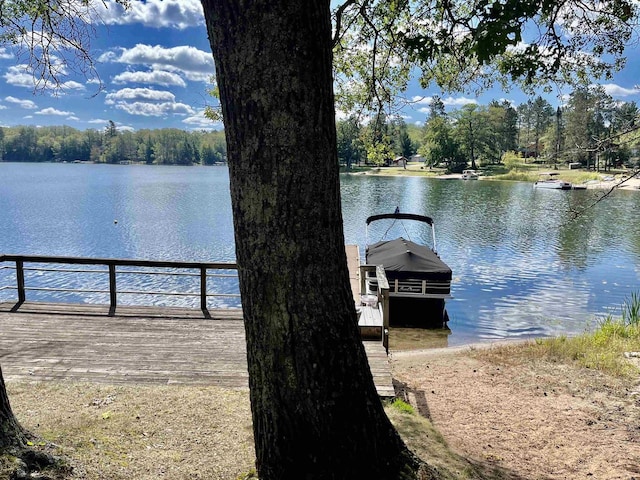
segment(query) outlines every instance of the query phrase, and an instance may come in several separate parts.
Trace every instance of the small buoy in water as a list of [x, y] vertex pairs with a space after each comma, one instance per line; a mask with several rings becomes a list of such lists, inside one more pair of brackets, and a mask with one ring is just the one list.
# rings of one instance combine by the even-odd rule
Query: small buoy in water
[[116, 218], [114, 221], [114, 224], [117, 224], [118, 222], [118, 221]]

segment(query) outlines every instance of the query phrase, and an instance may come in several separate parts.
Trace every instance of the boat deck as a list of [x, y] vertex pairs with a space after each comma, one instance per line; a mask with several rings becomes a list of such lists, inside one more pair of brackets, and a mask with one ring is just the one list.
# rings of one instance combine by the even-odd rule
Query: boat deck
[[[118, 306], [114, 315], [109, 315], [109, 305], [23, 303], [17, 309], [15, 302], [0, 303], [0, 359], [5, 379], [9, 381], [30, 381], [63, 380], [110, 383], [130, 382], [152, 384], [196, 384], [216, 385], [233, 388], [248, 388], [245, 336], [240, 309], [207, 311], [162, 307], [132, 307]], [[377, 390], [380, 396], [389, 397], [394, 395], [389, 362], [381, 342], [364, 342]]]

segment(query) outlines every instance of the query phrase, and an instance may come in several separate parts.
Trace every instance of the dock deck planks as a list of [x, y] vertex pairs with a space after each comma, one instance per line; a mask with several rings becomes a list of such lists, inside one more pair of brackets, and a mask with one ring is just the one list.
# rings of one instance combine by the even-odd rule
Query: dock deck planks
[[345, 250], [347, 257], [347, 263], [351, 288], [355, 303], [360, 304], [360, 285], [359, 266], [360, 264], [359, 249], [358, 245], [350, 244], [345, 245]]
[[[164, 307], [118, 307], [114, 315], [109, 317], [109, 306], [77, 304], [51, 304], [26, 302], [13, 312], [15, 303], [0, 303], [0, 362], [6, 380], [25, 380], [29, 381], [60, 380], [82, 381], [114, 384], [127, 382], [161, 384], [215, 385], [232, 388], [248, 388], [244, 327], [240, 310], [211, 310], [206, 314], [199, 310]], [[394, 395], [389, 362], [383, 346], [378, 342], [364, 342], [370, 366], [379, 395], [387, 397]]]

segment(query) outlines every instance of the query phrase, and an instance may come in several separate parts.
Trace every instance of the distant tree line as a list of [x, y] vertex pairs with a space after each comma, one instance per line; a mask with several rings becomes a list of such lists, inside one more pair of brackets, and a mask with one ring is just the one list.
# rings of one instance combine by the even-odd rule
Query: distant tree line
[[184, 165], [199, 164], [210, 165], [226, 161], [226, 145], [223, 131], [208, 132], [204, 131], [189, 132], [172, 128], [131, 131], [119, 131], [112, 120], [108, 124], [103, 130], [79, 130], [66, 126], [53, 126], [45, 127], [21, 126], [0, 128], [0, 161], [43, 162], [63, 162], [90, 161], [98, 163], [120, 163], [171, 164]]
[[[552, 164], [575, 162], [587, 167], [606, 169], [619, 164], [637, 163], [640, 144], [640, 111], [634, 102], [615, 102], [600, 86], [575, 89], [568, 97], [564, 106], [554, 109], [548, 101], [539, 96], [517, 106], [505, 101], [492, 101], [486, 106], [472, 104], [447, 112], [443, 102], [437, 95], [433, 98], [423, 126], [409, 125], [401, 118], [379, 114], [365, 124], [354, 115], [336, 123], [339, 162], [349, 168], [355, 165], [390, 165], [395, 158], [419, 154], [427, 166], [443, 165], [452, 171], [499, 163], [507, 152], [514, 152], [527, 161], [541, 161]], [[98, 163], [132, 163], [189, 165], [196, 164], [210, 165], [226, 161], [226, 145], [223, 131], [202, 131], [190, 132], [172, 128], [132, 131], [119, 131], [114, 122], [110, 121], [103, 130], [79, 130], [66, 126], [41, 127], [23, 126], [0, 128], [0, 161], [49, 162], [91, 161]]]
[[575, 162], [587, 167], [606, 168], [620, 164], [637, 163], [640, 144], [640, 112], [635, 102], [616, 102], [600, 87], [578, 88], [571, 93], [563, 106], [554, 109], [548, 101], [538, 96], [516, 107], [506, 101], [492, 101], [486, 106], [472, 104], [447, 112], [443, 101], [437, 96], [433, 98], [423, 127], [408, 125], [400, 118], [387, 119], [381, 114], [365, 125], [355, 116], [337, 122], [338, 152], [340, 162], [348, 167], [361, 164], [388, 165], [391, 159], [401, 156], [410, 157], [418, 152], [427, 166], [444, 165], [452, 171], [460, 171], [464, 168], [499, 163], [507, 152], [513, 152], [525, 160], [554, 164]]

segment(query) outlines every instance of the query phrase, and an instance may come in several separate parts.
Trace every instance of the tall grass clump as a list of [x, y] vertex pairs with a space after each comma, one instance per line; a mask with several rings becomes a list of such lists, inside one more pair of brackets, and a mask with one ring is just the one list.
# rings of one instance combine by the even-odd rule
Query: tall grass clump
[[640, 294], [637, 292], [633, 292], [628, 300], [624, 304], [622, 310], [622, 319], [625, 325], [631, 327], [635, 326], [637, 329], [640, 325]]
[[569, 360], [574, 361], [585, 367], [605, 371], [617, 376], [624, 376], [637, 374], [639, 369], [625, 359], [624, 352], [640, 352], [640, 297], [639, 293], [634, 293], [623, 303], [621, 317], [615, 317], [609, 315], [599, 322], [597, 329], [593, 332], [570, 338], [560, 337], [538, 341], [538, 347], [544, 349], [550, 357], [560, 360]]
[[538, 178], [538, 174], [534, 173], [526, 172], [517, 172], [512, 170], [504, 174], [496, 175], [492, 178], [500, 180], [516, 181], [535, 182]]
[[598, 172], [583, 171], [577, 170], [579, 171], [569, 171], [563, 172], [563, 175], [567, 181], [569, 181], [575, 184], [584, 183], [591, 180], [600, 180], [601, 176]]

